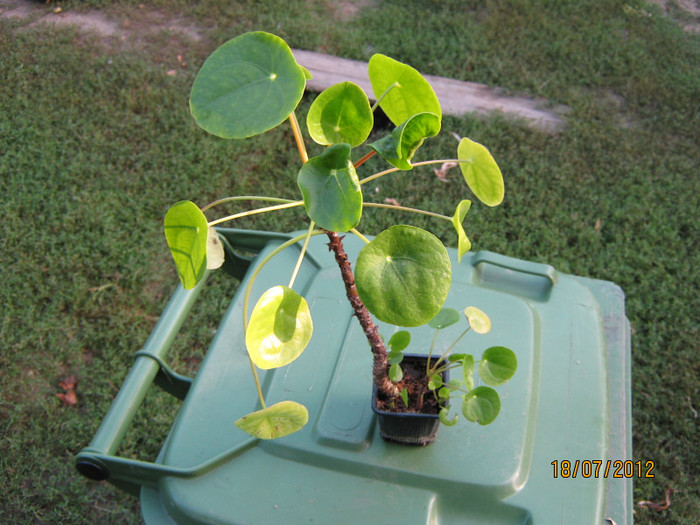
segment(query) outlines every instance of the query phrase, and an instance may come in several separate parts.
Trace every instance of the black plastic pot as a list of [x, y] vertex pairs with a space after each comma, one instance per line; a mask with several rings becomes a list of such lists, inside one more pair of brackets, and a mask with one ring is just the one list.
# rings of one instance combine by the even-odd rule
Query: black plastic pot
[[[373, 383], [372, 408], [378, 418], [380, 435], [384, 440], [401, 444], [417, 446], [425, 446], [435, 441], [440, 425], [439, 414], [425, 414], [419, 413], [382, 411], [377, 408], [377, 387]], [[420, 362], [424, 367], [428, 358], [423, 355], [404, 354], [404, 361]], [[449, 381], [449, 372], [446, 370], [441, 374], [445, 383]], [[429, 391], [425, 395], [431, 395]]]

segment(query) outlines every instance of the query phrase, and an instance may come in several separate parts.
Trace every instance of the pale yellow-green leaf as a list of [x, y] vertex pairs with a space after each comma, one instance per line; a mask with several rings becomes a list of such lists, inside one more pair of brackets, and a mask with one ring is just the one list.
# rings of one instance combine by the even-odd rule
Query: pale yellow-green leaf
[[223, 265], [224, 259], [224, 249], [218, 234], [214, 227], [209, 227], [208, 234], [206, 255], [207, 269], [212, 270], [217, 269]]
[[452, 223], [458, 235], [458, 262], [461, 262], [461, 258], [471, 249], [471, 243], [464, 230], [463, 223], [465, 217], [471, 205], [471, 201], [465, 199], [459, 203], [452, 218]]
[[460, 161], [459, 165], [466, 183], [477, 198], [488, 206], [495, 206], [501, 203], [504, 197], [504, 183], [500, 169], [488, 149], [482, 145], [467, 138], [463, 138], [458, 145], [458, 157]]
[[310, 311], [306, 300], [290, 288], [283, 286], [275, 286], [264, 293], [253, 310], [246, 332], [246, 346], [249, 354], [254, 364], [261, 369], [271, 369], [287, 365], [299, 357], [306, 347], [312, 335], [313, 327]]
[[487, 334], [491, 329], [491, 321], [488, 315], [476, 307], [472, 306], [465, 308], [464, 313], [468, 321], [471, 328], [476, 332], [480, 334]]
[[284, 401], [249, 414], [237, 420], [235, 424], [238, 428], [255, 437], [262, 439], [276, 439], [293, 433], [304, 427], [308, 420], [308, 410], [302, 405], [292, 401]]

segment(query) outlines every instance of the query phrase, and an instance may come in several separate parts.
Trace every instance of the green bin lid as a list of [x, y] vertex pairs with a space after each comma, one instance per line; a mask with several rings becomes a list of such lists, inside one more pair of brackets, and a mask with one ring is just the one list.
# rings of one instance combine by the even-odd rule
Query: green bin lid
[[[445, 306], [457, 309], [475, 305], [491, 317], [493, 328], [487, 335], [468, 334], [459, 345], [477, 357], [489, 346], [504, 345], [516, 352], [519, 366], [513, 380], [499, 388], [503, 405], [497, 421], [485, 427], [460, 420], [455, 427], [441, 426], [436, 442], [426, 447], [408, 447], [382, 441], [370, 406], [372, 356], [363, 333], [348, 304], [337, 266], [322, 236], [313, 238], [294, 288], [307, 298], [314, 321], [314, 336], [306, 351], [288, 367], [260, 372], [267, 403], [293, 399], [309, 409], [309, 424], [297, 433], [272, 441], [253, 439], [233, 425], [238, 418], [260, 408], [245, 347], [242, 325], [242, 297], [247, 277], [230, 304], [158, 459], [159, 463], [198, 472], [190, 478], [165, 477], [141, 490], [142, 511], [146, 524], [294, 524], [301, 523], [578, 524], [631, 523], [631, 479], [604, 477], [605, 462], [631, 459], [630, 422], [629, 326], [624, 313], [624, 294], [615, 284], [557, 273], [551, 266], [526, 262], [486, 252], [469, 253], [459, 263], [452, 249], [453, 284]], [[254, 285], [251, 306], [265, 289], [288, 281], [301, 247], [295, 246], [283, 251], [261, 271]], [[434, 332], [426, 326], [412, 329], [411, 353], [427, 353]], [[565, 479], [560, 468], [562, 462], [602, 461], [598, 474], [582, 471]], [[462, 330], [457, 325], [440, 332], [437, 351], [442, 352]], [[234, 247], [249, 244], [249, 235], [236, 230], [221, 230]], [[343, 242], [352, 261], [363, 243], [349, 234]], [[380, 333], [387, 339], [397, 329], [379, 322]], [[272, 241], [261, 251], [258, 261], [282, 242]]]

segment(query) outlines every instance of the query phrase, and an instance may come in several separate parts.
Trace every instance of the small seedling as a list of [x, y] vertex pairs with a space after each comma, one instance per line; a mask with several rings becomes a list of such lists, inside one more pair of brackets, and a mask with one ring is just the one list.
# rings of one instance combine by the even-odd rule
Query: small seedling
[[[470, 330], [483, 335], [491, 330], [491, 319], [482, 311], [475, 307], [468, 307], [463, 311], [467, 321], [467, 327], [440, 357], [433, 362], [432, 358], [439, 332], [444, 329], [457, 323], [462, 317], [458, 311], [451, 308], [443, 308], [428, 324], [435, 332], [428, 355], [425, 372], [427, 379], [427, 389], [435, 395], [442, 407], [439, 414], [440, 422], [451, 427], [457, 423], [458, 415], [449, 420], [450, 407], [448, 401], [461, 398], [461, 413], [470, 421], [485, 425], [492, 423], [500, 412], [501, 403], [498, 393], [490, 386], [499, 386], [511, 379], [517, 368], [517, 358], [513, 351], [503, 346], [494, 346], [484, 350], [480, 361], [475, 361], [472, 354], [460, 353], [452, 353], [459, 342]], [[400, 381], [403, 376], [400, 366], [403, 356], [402, 351], [410, 344], [410, 332], [400, 331], [394, 334], [389, 341], [396, 340], [405, 343], [396, 351], [392, 346], [393, 362], [397, 369], [390, 377], [393, 381]], [[443, 382], [443, 372], [458, 368], [462, 370], [461, 379], [456, 378]], [[474, 376], [475, 368], [478, 363], [479, 379], [489, 386], [476, 386]], [[419, 410], [425, 392], [419, 395]]]

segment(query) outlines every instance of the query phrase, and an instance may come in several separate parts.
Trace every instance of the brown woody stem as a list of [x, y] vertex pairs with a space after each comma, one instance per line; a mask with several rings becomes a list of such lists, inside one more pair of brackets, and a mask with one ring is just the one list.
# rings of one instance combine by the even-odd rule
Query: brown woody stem
[[336, 261], [340, 269], [342, 278], [345, 285], [347, 297], [360, 324], [369, 342], [373, 356], [373, 380], [379, 391], [388, 397], [401, 395], [396, 385], [390, 381], [388, 376], [389, 364], [386, 348], [372, 319], [369, 312], [359, 296], [350, 263], [344, 250], [341, 237], [336, 232], [326, 231], [329, 241], [329, 249], [334, 252]]

